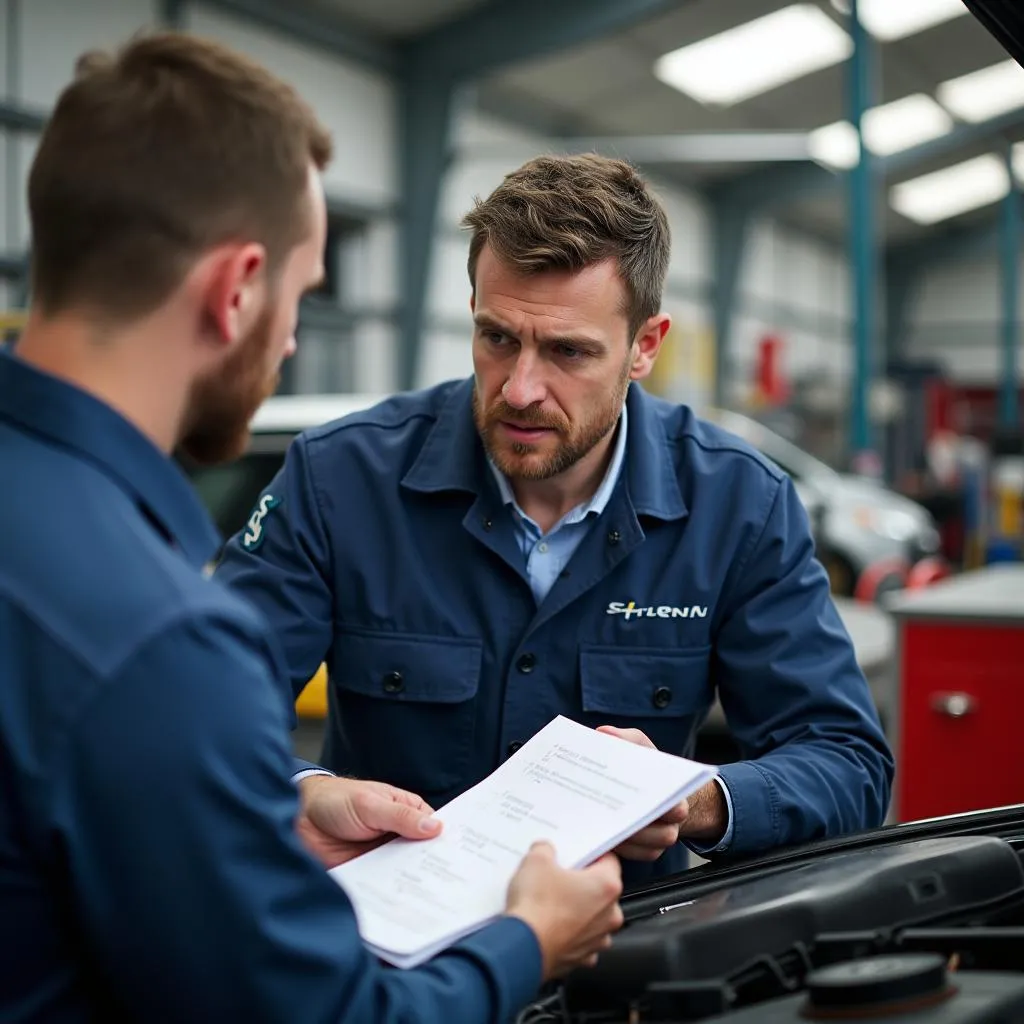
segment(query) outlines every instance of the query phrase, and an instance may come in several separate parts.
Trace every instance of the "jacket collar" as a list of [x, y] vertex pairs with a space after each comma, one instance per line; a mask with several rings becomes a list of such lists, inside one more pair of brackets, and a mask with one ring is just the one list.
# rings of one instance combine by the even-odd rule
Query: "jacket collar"
[[[479, 495], [494, 484], [474, 420], [472, 407], [473, 377], [458, 383], [447, 396], [417, 458], [403, 479], [403, 485], [412, 490], [427, 493], [461, 491]], [[673, 455], [662, 419], [657, 414], [653, 399], [634, 383], [629, 389], [626, 402], [629, 424], [624, 471], [630, 497], [636, 512], [664, 520], [680, 519], [687, 510], [680, 491]]]
[[85, 392], [24, 362], [8, 350], [0, 350], [0, 417], [95, 466], [133, 499], [142, 512], [198, 569], [216, 553], [219, 542], [218, 533], [184, 473], [179, 466], [114, 409]]
[[630, 385], [627, 399], [630, 421], [630, 437], [627, 445], [626, 474], [631, 499], [636, 513], [667, 521], [683, 518], [688, 511], [680, 490], [675, 454], [666, 431], [665, 421], [658, 413], [655, 400], [636, 383]]

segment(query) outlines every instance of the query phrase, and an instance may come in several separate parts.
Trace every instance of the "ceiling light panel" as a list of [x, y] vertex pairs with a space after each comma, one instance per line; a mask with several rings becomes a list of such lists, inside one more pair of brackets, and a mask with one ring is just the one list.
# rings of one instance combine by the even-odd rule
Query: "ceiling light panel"
[[1011, 148], [1011, 158], [1014, 175], [1018, 186], [1024, 184], [1024, 142], [1017, 142]]
[[794, 4], [721, 33], [665, 54], [655, 62], [654, 73], [663, 82], [706, 105], [731, 106], [847, 59], [852, 51], [852, 41], [845, 31], [819, 7], [810, 3]]
[[[861, 22], [868, 33], [881, 41], [889, 42], [904, 38], [968, 13], [967, 9], [962, 0], [859, 0], [858, 11]], [[850, 13], [850, 0], [832, 0], [832, 6], [846, 16]]]
[[988, 154], [895, 185], [890, 189], [889, 198], [891, 207], [905, 217], [920, 224], [933, 224], [995, 202], [1005, 196], [1009, 187], [1009, 178], [1005, 161], [995, 154]]
[[[949, 114], [929, 96], [920, 92], [865, 111], [862, 124], [866, 147], [873, 153], [883, 157], [920, 145], [949, 133], [955, 127]], [[856, 131], [851, 123], [841, 120], [810, 133], [809, 146], [813, 159], [837, 169], [846, 169], [855, 165], [860, 157]]]
[[962, 120], [973, 123], [979, 123], [1024, 106], [1024, 69], [1011, 59], [941, 83], [937, 88], [936, 95], [945, 108]]

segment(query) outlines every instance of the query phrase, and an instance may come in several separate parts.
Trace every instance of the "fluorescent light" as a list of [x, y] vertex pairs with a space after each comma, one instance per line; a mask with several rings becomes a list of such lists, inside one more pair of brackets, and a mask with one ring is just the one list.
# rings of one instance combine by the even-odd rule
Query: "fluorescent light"
[[[885, 156], [916, 146], [949, 133], [954, 124], [948, 113], [926, 94], [918, 93], [872, 108], [865, 112], [862, 123], [865, 142], [868, 149], [876, 155]], [[833, 168], [844, 169], [854, 166], [858, 161], [859, 150], [856, 132], [851, 122], [841, 121], [819, 128], [810, 134], [809, 143], [812, 158]]]
[[654, 73], [660, 80], [700, 102], [711, 105], [729, 106], [847, 59], [852, 51], [852, 41], [839, 25], [818, 7], [810, 3], [798, 3], [663, 55], [655, 62]]
[[1024, 183], [1024, 142], [1018, 142], [1013, 145], [1011, 149], [1012, 157], [1012, 165], [1015, 178], [1018, 184]]
[[[962, 0], [859, 0], [858, 11], [861, 22], [866, 30], [873, 36], [883, 42], [894, 41], [921, 32], [928, 28], [968, 13], [967, 9]], [[850, 0], [832, 0], [833, 7], [845, 15], [850, 13]]]
[[940, 102], [957, 117], [968, 122], [979, 123], [1018, 108], [1024, 105], [1024, 71], [1016, 61], [1011, 59], [942, 83], [938, 86], [936, 94]]
[[855, 166], [859, 159], [859, 147], [857, 134], [853, 125], [846, 121], [838, 121], [810, 132], [808, 142], [810, 154], [813, 160], [835, 169], [848, 169]]
[[868, 110], [862, 119], [866, 145], [876, 154], [886, 156], [921, 144], [946, 134], [954, 128], [952, 118], [929, 96], [919, 92]]
[[1005, 161], [995, 154], [987, 154], [895, 185], [891, 188], [889, 196], [891, 207], [905, 217], [920, 224], [932, 224], [993, 203], [1005, 196], [1010, 185]]

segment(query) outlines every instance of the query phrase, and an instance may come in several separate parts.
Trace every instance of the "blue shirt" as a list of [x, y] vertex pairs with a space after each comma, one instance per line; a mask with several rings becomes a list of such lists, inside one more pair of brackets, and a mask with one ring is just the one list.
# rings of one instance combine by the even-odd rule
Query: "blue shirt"
[[159, 1022], [269, 1020], [446, 1022], [508, 1020], [538, 989], [541, 957], [533, 933], [519, 920], [502, 920], [416, 972], [385, 971], [360, 942], [351, 905], [340, 888], [303, 849], [293, 830], [297, 809], [279, 652], [258, 612], [200, 572], [216, 548], [217, 535], [181, 471], [123, 418], [86, 394], [0, 353], [0, 473], [15, 484], [0, 508], [0, 856], [0, 1018], [6, 1021], [78, 1022], [131, 1019]]
[[618, 481], [625, 453], [628, 427], [628, 411], [624, 406], [620, 416], [610, 462], [600, 485], [591, 498], [570, 510], [545, 534], [534, 520], [525, 514], [516, 501], [510, 482], [497, 468], [492, 460], [488, 460], [503, 503], [511, 512], [516, 529], [516, 535], [526, 563], [526, 573], [538, 605], [541, 604], [558, 577], [565, 568], [585, 534], [606, 506]]
[[[717, 691], [742, 759], [720, 770], [733, 804], [730, 853], [747, 853], [880, 825], [888, 805], [894, 765], [871, 696], [815, 555], [807, 515], [788, 476], [737, 438], [632, 384], [627, 395], [628, 433], [620, 474], [603, 509], [590, 522], [564, 568], [538, 604], [513, 516], [507, 511], [473, 420], [470, 378], [399, 396], [298, 437], [261, 500], [260, 529], [231, 539], [216, 575], [260, 608], [283, 647], [292, 700], [326, 659], [330, 678], [324, 764], [332, 770], [391, 781], [439, 805], [476, 783], [559, 713], [586, 724], [639, 728], [661, 749], [689, 755]], [[626, 862], [623, 875], [629, 887], [685, 868], [687, 851], [678, 845], [651, 864]]]

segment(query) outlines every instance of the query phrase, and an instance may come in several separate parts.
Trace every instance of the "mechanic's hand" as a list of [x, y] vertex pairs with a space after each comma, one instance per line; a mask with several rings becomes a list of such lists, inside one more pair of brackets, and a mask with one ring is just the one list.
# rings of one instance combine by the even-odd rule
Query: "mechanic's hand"
[[578, 966], [594, 966], [599, 952], [611, 945], [611, 934], [623, 925], [623, 913], [617, 901], [622, 891], [621, 866], [614, 854], [607, 854], [583, 870], [569, 870], [558, 866], [552, 845], [543, 842], [533, 844], [510, 883], [508, 891], [506, 913], [520, 918], [534, 931], [542, 952], [544, 981], [551, 980]]
[[354, 858], [397, 835], [411, 839], [429, 839], [441, 833], [441, 822], [431, 817], [433, 810], [418, 796], [383, 783], [319, 775], [312, 775], [299, 780], [301, 811], [297, 823], [298, 834], [306, 848], [329, 869]]
[[[679, 841], [690, 815], [689, 803], [684, 800], [650, 824], [621, 843], [614, 852], [625, 859], [650, 862], [658, 859], [666, 849], [670, 848]], [[652, 749], [656, 746], [642, 731], [630, 728], [622, 729], [611, 726], [600, 726], [597, 731]]]

